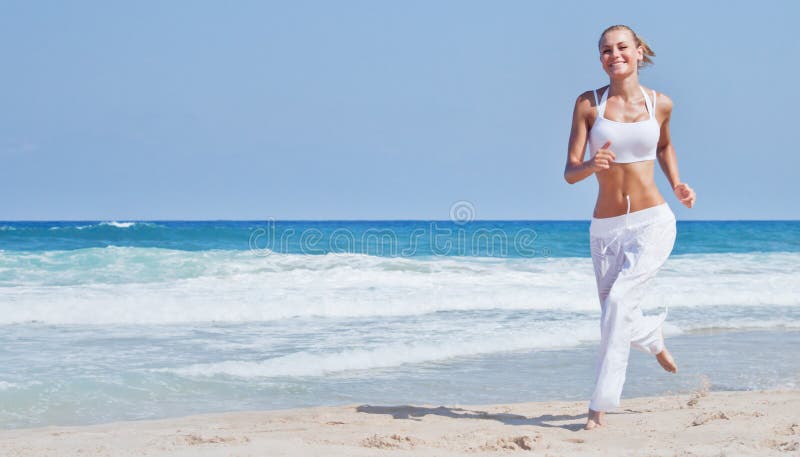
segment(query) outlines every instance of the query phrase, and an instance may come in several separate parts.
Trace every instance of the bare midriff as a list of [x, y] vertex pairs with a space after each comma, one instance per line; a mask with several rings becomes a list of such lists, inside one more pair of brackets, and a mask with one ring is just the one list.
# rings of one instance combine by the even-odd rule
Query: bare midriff
[[630, 199], [630, 212], [638, 211], [659, 205], [665, 202], [656, 185], [654, 178], [655, 159], [631, 163], [613, 163], [609, 169], [595, 174], [599, 184], [598, 196], [594, 211], [593, 218], [605, 218], [618, 216], [626, 214], [628, 207], [627, 195]]

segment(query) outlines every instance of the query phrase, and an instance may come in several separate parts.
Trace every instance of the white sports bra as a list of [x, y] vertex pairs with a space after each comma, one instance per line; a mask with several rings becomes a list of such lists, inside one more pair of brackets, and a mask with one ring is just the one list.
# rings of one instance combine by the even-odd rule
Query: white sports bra
[[[615, 163], [628, 163], [649, 160], [655, 160], [658, 141], [660, 136], [660, 127], [655, 116], [656, 94], [654, 90], [652, 103], [644, 89], [640, 86], [645, 99], [645, 103], [650, 116], [647, 120], [628, 123], [609, 120], [604, 117], [604, 113], [608, 94], [610, 87], [606, 89], [601, 100], [597, 104], [597, 117], [589, 132], [588, 138], [591, 158], [610, 140], [611, 144], [609, 148], [615, 155]], [[598, 100], [597, 91], [594, 91], [595, 100]]]

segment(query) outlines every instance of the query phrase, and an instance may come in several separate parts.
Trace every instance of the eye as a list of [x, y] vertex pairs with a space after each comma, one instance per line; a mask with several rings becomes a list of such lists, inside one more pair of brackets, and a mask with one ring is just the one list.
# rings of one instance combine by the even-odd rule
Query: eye
[[625, 49], [628, 47], [626, 46], [620, 46], [620, 49]]

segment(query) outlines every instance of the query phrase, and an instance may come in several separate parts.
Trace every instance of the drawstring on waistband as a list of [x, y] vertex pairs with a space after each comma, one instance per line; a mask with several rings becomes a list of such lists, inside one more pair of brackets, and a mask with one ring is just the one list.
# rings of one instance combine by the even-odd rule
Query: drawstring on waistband
[[[630, 200], [630, 196], [626, 195], [627, 204], [627, 208], [625, 218], [625, 228], [629, 228], [629, 221], [630, 207], [631, 205]], [[608, 248], [613, 242], [617, 240], [620, 235], [619, 233], [613, 237], [609, 242], [605, 244], [601, 251], [601, 255], [605, 255], [605, 253]]]
[[630, 196], [628, 195], [626, 195], [627, 203], [627, 208], [625, 222], [626, 220], [626, 229], [629, 225], [628, 220], [629, 220], [630, 208], [631, 205], [630, 200]]

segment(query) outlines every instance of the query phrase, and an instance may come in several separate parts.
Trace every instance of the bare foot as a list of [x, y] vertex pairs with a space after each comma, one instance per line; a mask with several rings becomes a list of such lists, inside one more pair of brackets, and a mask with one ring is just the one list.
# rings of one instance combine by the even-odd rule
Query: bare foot
[[591, 430], [605, 425], [604, 412], [596, 411], [589, 409], [588, 418], [587, 422], [584, 428], [586, 430]]
[[677, 366], [673, 358], [669, 352], [665, 347], [660, 353], [655, 356], [659, 364], [667, 371], [673, 373], [677, 373]]

